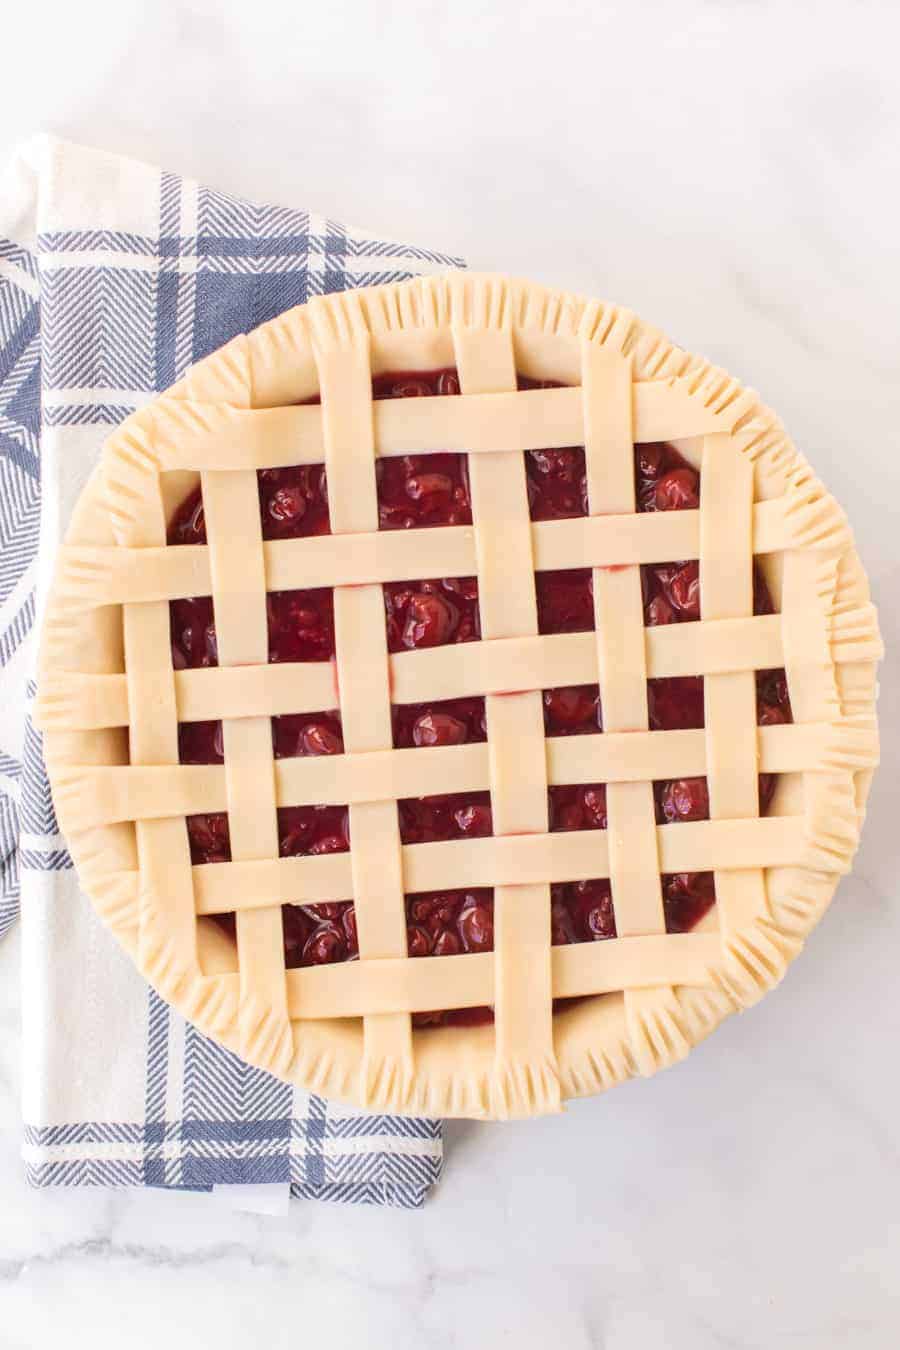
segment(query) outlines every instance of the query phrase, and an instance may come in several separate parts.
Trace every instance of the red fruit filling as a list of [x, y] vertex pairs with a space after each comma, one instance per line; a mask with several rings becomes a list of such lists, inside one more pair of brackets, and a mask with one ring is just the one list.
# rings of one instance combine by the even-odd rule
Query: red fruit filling
[[[382, 458], [376, 464], [380, 529], [407, 529], [471, 524], [467, 456], [449, 453]], [[384, 585], [388, 648], [397, 653], [480, 638], [477, 578], [430, 578]], [[493, 950], [493, 891], [485, 888], [410, 894], [405, 899], [409, 956], [456, 955]], [[325, 465], [306, 465], [258, 472], [262, 537], [275, 540], [324, 534], [330, 531]], [[326, 589], [272, 593], [267, 598], [270, 662], [330, 661], [335, 653], [332, 591]], [[285, 962], [289, 968], [346, 961], [359, 956], [353, 901], [283, 906]], [[493, 833], [489, 792], [470, 792], [399, 801], [400, 838], [406, 844], [481, 837]], [[391, 708], [395, 748], [447, 746], [486, 741], [485, 700], [475, 697]], [[582, 447], [526, 451], [526, 479], [532, 520], [583, 517], [587, 511], [585, 459]], [[551, 885], [551, 931], [553, 945], [602, 940], [616, 936], [614, 905], [608, 878]], [[639, 511], [695, 509], [699, 506], [700, 474], [669, 444], [635, 445], [635, 483]], [[646, 625], [697, 621], [701, 614], [699, 568], [695, 559], [641, 567]], [[540, 633], [592, 631], [594, 624], [591, 572], [581, 569], [537, 574], [535, 583]], [[342, 805], [286, 807], [277, 812], [281, 856], [312, 856], [349, 849], [349, 811]], [[171, 602], [172, 661], [176, 670], [217, 665], [218, 658], [212, 598], [200, 597]], [[275, 757], [344, 753], [340, 715], [335, 710], [271, 718]], [[659, 730], [704, 726], [703, 677], [650, 680], [648, 687], [650, 725]], [[544, 726], [548, 736], [599, 734], [603, 717], [596, 684], [544, 690]], [[716, 901], [712, 872], [667, 875], [661, 879], [667, 932], [688, 932]], [[549, 788], [549, 823], [552, 831], [607, 828], [606, 787], [600, 783]], [[666, 825], [709, 818], [707, 780], [690, 778], [653, 784], [657, 822]], [[389, 373], [372, 379], [375, 399], [459, 394], [457, 371], [448, 369], [424, 373]], [[192, 861], [196, 864], [230, 861], [228, 817], [220, 812], [187, 818]], [[181, 763], [220, 763], [224, 759], [221, 722], [196, 722], [178, 726]], [[767, 669], [756, 674], [759, 725], [792, 721], [785, 671]], [[207, 542], [200, 489], [184, 500], [169, 528], [169, 544], [201, 544]], [[489, 1007], [414, 1014], [414, 1025], [475, 1024], [492, 1019]], [[754, 573], [754, 613], [772, 613], [772, 598], [759, 571]], [[774, 790], [774, 776], [759, 777], [760, 811], [767, 810]], [[235, 934], [235, 915], [216, 916], [223, 930]], [[519, 377], [519, 389], [556, 387]]]
[[480, 636], [477, 580], [473, 578], [446, 578], [402, 583], [388, 583], [383, 586], [386, 611], [388, 648], [393, 653], [477, 640]]
[[394, 748], [431, 747], [483, 742], [487, 739], [485, 704], [483, 696], [433, 702], [428, 705], [396, 705], [392, 706]]
[[398, 802], [401, 841], [406, 845], [490, 836], [492, 832], [492, 817], [489, 791], [436, 795], [421, 798], [403, 799]]

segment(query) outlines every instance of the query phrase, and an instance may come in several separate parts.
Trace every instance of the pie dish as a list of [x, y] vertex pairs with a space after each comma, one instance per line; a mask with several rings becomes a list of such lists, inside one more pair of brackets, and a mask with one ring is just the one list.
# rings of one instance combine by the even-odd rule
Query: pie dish
[[845, 516], [755, 394], [622, 309], [503, 277], [456, 274], [317, 298], [223, 347], [113, 432], [74, 512], [44, 616], [37, 710], [57, 813], [85, 890], [150, 983], [199, 1028], [252, 1063], [317, 1092], [400, 1113], [497, 1117], [532, 1115], [679, 1060], [730, 1012], [749, 1006], [778, 982], [852, 863], [876, 754], [877, 620]]

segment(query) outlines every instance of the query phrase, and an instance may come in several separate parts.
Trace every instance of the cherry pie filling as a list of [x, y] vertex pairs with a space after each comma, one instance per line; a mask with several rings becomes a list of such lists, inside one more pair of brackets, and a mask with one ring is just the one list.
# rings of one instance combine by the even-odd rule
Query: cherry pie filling
[[[380, 528], [386, 530], [472, 524], [466, 455], [447, 453], [384, 458], [376, 462]], [[464, 576], [384, 584], [387, 646], [393, 653], [480, 639], [477, 578]], [[493, 891], [480, 887], [405, 896], [409, 957], [454, 955], [493, 950]], [[307, 465], [258, 472], [260, 512], [265, 540], [330, 533], [325, 466]], [[335, 654], [332, 590], [318, 588], [268, 594], [269, 662], [331, 661]], [[283, 906], [284, 953], [287, 968], [351, 960], [359, 956], [354, 907], [351, 901]], [[408, 844], [480, 837], [492, 834], [490, 794], [485, 791], [402, 800], [398, 804], [401, 841]], [[392, 706], [394, 748], [456, 745], [487, 740], [485, 698], [470, 697], [425, 704]], [[532, 521], [587, 515], [585, 455], [582, 447], [525, 451], [527, 487]], [[553, 945], [603, 940], [617, 936], [610, 879], [600, 878], [551, 885], [551, 928]], [[634, 454], [638, 511], [694, 509], [699, 505], [700, 475], [670, 444], [636, 444]], [[696, 621], [700, 618], [699, 564], [694, 559], [641, 567], [645, 623], [649, 626]], [[545, 635], [594, 629], [591, 571], [579, 569], [535, 574], [539, 629]], [[281, 856], [311, 856], [349, 850], [348, 807], [328, 804], [279, 808], [279, 845]], [[170, 603], [173, 668], [216, 666], [218, 660], [213, 599], [203, 596]], [[344, 753], [340, 712], [328, 710], [271, 718], [275, 758]], [[702, 676], [649, 680], [647, 684], [651, 729], [702, 728], [705, 719]], [[542, 693], [547, 736], [601, 734], [603, 717], [597, 685], [548, 689]], [[664, 874], [662, 882], [666, 930], [671, 933], [693, 929], [716, 901], [712, 872]], [[552, 831], [607, 828], [605, 784], [549, 787], [549, 824]], [[657, 822], [663, 826], [709, 818], [706, 778], [685, 778], [653, 784]], [[455, 369], [422, 373], [390, 373], [372, 379], [375, 399], [459, 394]], [[231, 855], [226, 813], [188, 816], [187, 825], [193, 864], [228, 862]], [[223, 763], [222, 727], [217, 721], [179, 724], [180, 763]], [[784, 670], [756, 672], [758, 723], [770, 725], [792, 721]], [[198, 488], [177, 509], [167, 536], [171, 545], [206, 543], [202, 498]], [[414, 1014], [414, 1025], [471, 1024], [492, 1019], [487, 1007]], [[772, 613], [774, 606], [762, 575], [754, 571], [754, 613]], [[759, 776], [760, 811], [767, 811], [776, 784], [773, 775]], [[233, 937], [235, 915], [222, 914], [215, 920]], [[553, 387], [520, 377], [519, 388]]]

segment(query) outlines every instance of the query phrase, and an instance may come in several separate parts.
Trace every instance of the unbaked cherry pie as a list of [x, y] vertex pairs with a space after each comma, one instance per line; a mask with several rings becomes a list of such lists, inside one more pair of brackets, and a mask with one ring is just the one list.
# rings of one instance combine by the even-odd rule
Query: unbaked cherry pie
[[319, 299], [232, 343], [114, 434], [72, 524], [45, 629], [39, 703], [58, 810], [87, 889], [159, 989], [208, 1032], [290, 1079], [391, 1109], [502, 1116], [537, 1111], [677, 1058], [722, 1017], [775, 983], [851, 859], [876, 749], [873, 708], [878, 629], [844, 519], [771, 417], [739, 384], [616, 309], [499, 278], [450, 277]]

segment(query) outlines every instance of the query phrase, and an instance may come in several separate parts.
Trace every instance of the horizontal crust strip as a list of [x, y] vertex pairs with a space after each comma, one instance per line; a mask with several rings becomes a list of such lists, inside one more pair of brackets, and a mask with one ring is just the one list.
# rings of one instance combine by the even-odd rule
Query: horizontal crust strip
[[[287, 975], [289, 1015], [295, 1019], [359, 1016], [372, 1013], [411, 1012], [489, 1005], [494, 1002], [494, 958], [492, 952], [459, 956], [365, 961], [365, 980], [360, 979], [360, 967], [347, 963], [288, 970]], [[651, 935], [553, 947], [551, 955], [553, 997], [568, 997], [674, 984], [701, 986], [709, 982], [709, 972], [721, 958], [721, 939], [718, 934]]]
[[[397, 654], [391, 658], [392, 700], [400, 704], [518, 691], [597, 683], [597, 653], [595, 633], [586, 632], [481, 641]], [[781, 667], [783, 647], [780, 615], [677, 624], [645, 629], [648, 678], [673, 677]]]
[[[176, 705], [180, 722], [214, 721], [239, 717], [273, 717], [293, 713], [319, 713], [338, 706], [334, 667], [330, 660], [295, 663], [174, 671]], [[38, 692], [38, 725], [47, 730], [89, 730], [128, 725], [128, 687], [125, 675], [97, 675], [76, 671], [44, 676]], [[576, 633], [539, 641], [552, 644], [535, 688], [551, 688], [573, 683], [595, 683], [597, 673], [588, 666], [591, 634]], [[390, 657], [394, 702], [424, 702], [433, 699], [462, 697], [460, 688], [447, 692], [448, 680], [436, 680], [433, 661], [426, 660], [423, 679], [414, 661], [429, 653], [416, 652]], [[788, 760], [765, 765], [766, 772], [777, 774], [793, 769], [831, 767], [820, 762], [823, 723], [804, 727], [762, 729], [762, 746], [773, 737], [785, 736], [785, 748], [801, 735], [811, 737], [808, 755], [788, 751]], [[654, 760], [643, 760], [658, 778], [704, 772], [699, 768], [669, 768], [673, 759], [654, 764], [663, 736], [696, 737], [696, 745], [687, 756], [688, 739], [684, 741], [685, 763], [696, 764], [702, 732], [654, 732], [650, 741], [636, 740], [641, 733], [626, 733], [631, 746], [653, 747]], [[651, 629], [650, 675], [659, 675], [662, 662], [683, 660], [684, 634], [699, 627], [695, 624]], [[873, 720], [857, 722], [861, 746], [856, 768], [877, 763], [877, 738]], [[523, 676], [515, 663], [515, 648], [505, 647], [497, 674]], [[768, 664], [761, 663], [760, 670], [781, 665], [781, 649], [775, 649], [775, 632], [767, 633], [760, 647], [770, 644]], [[459, 656], [488, 644], [473, 644], [440, 650], [453, 653], [461, 679], [468, 674]], [[617, 742], [607, 732], [605, 749], [593, 748], [591, 752], [613, 755], [612, 764], [618, 764]], [[738, 620], [742, 623], [765, 624], [774, 630], [773, 615], [760, 620]], [[550, 782], [572, 783], [580, 780], [563, 775]], [[616, 771], [603, 773], [604, 782], [619, 779]], [[471, 694], [484, 693], [472, 679]], [[660, 644], [672, 650], [659, 653]], [[561, 648], [561, 659], [552, 659]]]
[[[446, 793], [481, 791], [490, 787], [488, 745], [484, 744], [392, 750], [318, 757], [300, 757], [275, 760], [276, 794], [278, 805], [345, 804], [432, 795], [436, 781]], [[57, 808], [75, 829], [139, 819], [153, 819], [226, 810], [225, 771], [223, 765], [131, 766], [88, 765], [62, 771], [56, 789]], [[548, 781], [551, 785], [658, 780], [706, 774], [706, 738], [703, 729], [609, 733], [574, 737], [550, 737], [546, 742]], [[878, 761], [878, 743], [874, 720], [865, 719], [828, 723], [758, 727], [760, 773], [819, 772], [870, 767]]]
[[[375, 451], [379, 457], [445, 451], [480, 453], [563, 447], [584, 444], [583, 390], [576, 387], [372, 402]], [[257, 410], [164, 397], [142, 415], [151, 424], [155, 450], [162, 469], [237, 470], [270, 468], [325, 462], [322, 406], [296, 405]], [[688, 381], [677, 378], [636, 382], [632, 387], [635, 442], [681, 439], [728, 430], [728, 420], [690, 394]], [[109, 444], [115, 453], [115, 437]]]
[[[366, 962], [366, 980], [360, 981], [357, 962], [286, 970], [289, 1017], [295, 1021], [340, 1017], [358, 1017], [374, 1012], [413, 1012], [488, 1005], [494, 1002], [494, 953], [483, 953], [449, 957], [375, 959]], [[554, 998], [618, 992], [622, 989], [676, 985], [708, 985], [712, 971], [722, 960], [721, 938], [716, 932], [648, 935], [553, 947], [551, 951], [552, 991]], [[217, 977], [224, 997], [230, 988], [236, 998], [237, 969], [230, 971], [219, 959]]]
[[[403, 846], [404, 891], [408, 894], [441, 889], [558, 882], [608, 877], [610, 871], [607, 832], [598, 830], [527, 836], [502, 836]], [[316, 903], [351, 899], [353, 890], [350, 853], [199, 865], [193, 868], [195, 900], [198, 914], [212, 914], [291, 903]], [[738, 820], [692, 822], [656, 827], [661, 873], [805, 865], [809, 859], [805, 817], [793, 816]]]
[[[597, 683], [596, 635], [589, 632], [482, 641], [394, 654], [389, 657], [392, 702], [402, 704]], [[338, 705], [332, 662], [305, 662], [229, 668], [203, 668], [174, 672], [178, 718], [185, 721], [323, 711]], [[737, 670], [779, 668], [783, 663], [782, 619], [778, 614], [751, 618], [666, 625], [645, 630], [648, 678], [711, 674]], [[44, 679], [38, 699], [40, 725], [85, 729], [128, 724], [126, 675], [92, 675], [62, 671]]]
[[[422, 577], [474, 575], [477, 571], [474, 530], [471, 526], [319, 536], [264, 543], [267, 588], [271, 591], [412, 580]], [[532, 523], [533, 554], [536, 571], [662, 563], [699, 557], [699, 510], [585, 517]], [[84, 606], [166, 600], [212, 594], [208, 547], [202, 544], [147, 548], [65, 546], [61, 551], [59, 576], [60, 594]], [[787, 496], [756, 504], [754, 508], [754, 551], [760, 555], [792, 547], [793, 520]]]

